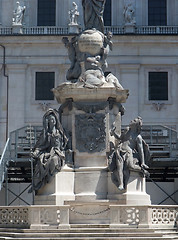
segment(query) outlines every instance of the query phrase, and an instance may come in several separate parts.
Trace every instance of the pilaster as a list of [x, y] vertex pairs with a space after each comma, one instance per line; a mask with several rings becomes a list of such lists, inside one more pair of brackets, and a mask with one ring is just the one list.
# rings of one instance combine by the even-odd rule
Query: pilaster
[[9, 115], [8, 124], [8, 128], [9, 132], [16, 129], [24, 126], [25, 110], [25, 102], [26, 91], [25, 86], [26, 86], [25, 82], [26, 76], [26, 69], [27, 65], [25, 64], [9, 64], [7, 67], [9, 80], [8, 93], [8, 117]]

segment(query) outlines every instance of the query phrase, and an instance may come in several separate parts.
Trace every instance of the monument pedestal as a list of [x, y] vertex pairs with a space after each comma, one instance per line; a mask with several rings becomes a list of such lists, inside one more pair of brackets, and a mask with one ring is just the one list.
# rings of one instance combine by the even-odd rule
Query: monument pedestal
[[12, 33], [15, 34], [22, 34], [23, 32], [23, 28], [22, 24], [13, 24], [12, 27]]
[[137, 171], [130, 171], [130, 175], [126, 190], [122, 191], [119, 191], [117, 187], [114, 185], [111, 179], [111, 173], [108, 173], [108, 194], [107, 198], [110, 200], [118, 200], [118, 204], [131, 205], [149, 205], [151, 204], [150, 197], [146, 192], [145, 185], [146, 187], [145, 179], [142, 173]]
[[69, 24], [68, 27], [69, 34], [79, 34], [79, 25], [77, 24]]
[[75, 200], [74, 189], [74, 173], [72, 167], [71, 169], [65, 166], [64, 167], [59, 173], [58, 173], [54, 176], [51, 182], [47, 184], [39, 190], [38, 191], [37, 195], [35, 197], [34, 201], [35, 205], [64, 205], [64, 201], [69, 200]]
[[70, 138], [69, 145], [72, 153], [69, 158], [66, 158], [66, 165], [72, 166], [70, 169], [63, 167], [62, 171], [55, 175], [51, 183], [47, 184], [40, 190], [35, 198], [35, 204], [54, 205], [63, 205], [69, 201], [74, 205], [78, 204], [81, 209], [81, 203], [84, 211], [89, 209], [91, 204], [95, 208], [103, 212], [103, 208], [96, 204], [99, 201], [103, 201], [108, 206], [109, 202], [117, 202], [117, 204], [135, 205], [139, 204], [144, 205], [150, 205], [150, 199], [145, 190], [145, 179], [137, 172], [131, 171], [129, 180], [126, 191], [120, 192], [112, 181], [111, 174], [108, 169], [108, 156], [115, 137], [110, 135], [114, 122], [116, 127], [115, 131], [120, 135], [121, 133], [121, 115], [123, 111], [122, 103], [126, 101], [128, 95], [128, 91], [123, 89], [119, 89], [114, 86], [103, 85], [101, 88], [85, 88], [78, 83], [65, 83], [53, 90], [53, 91], [58, 102], [62, 104], [59, 109], [62, 125]]

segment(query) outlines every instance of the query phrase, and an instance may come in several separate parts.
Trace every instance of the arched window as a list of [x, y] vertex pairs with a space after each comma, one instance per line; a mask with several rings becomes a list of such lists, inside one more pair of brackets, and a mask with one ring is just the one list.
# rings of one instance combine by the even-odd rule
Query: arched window
[[148, 0], [148, 25], [151, 26], [166, 26], [167, 24], [167, 0]]
[[104, 25], [107, 26], [111, 26], [111, 0], [106, 0], [104, 14], [103, 15], [104, 21]]
[[37, 25], [40, 26], [55, 26], [56, 24], [56, 0], [38, 0], [38, 10]]

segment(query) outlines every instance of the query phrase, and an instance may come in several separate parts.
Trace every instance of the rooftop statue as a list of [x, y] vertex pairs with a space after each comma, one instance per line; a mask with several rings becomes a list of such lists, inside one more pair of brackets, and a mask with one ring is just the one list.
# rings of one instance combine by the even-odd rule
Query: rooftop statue
[[14, 25], [21, 25], [23, 23], [24, 15], [26, 8], [25, 6], [21, 7], [23, 6], [20, 6], [20, 4], [18, 0], [16, 3], [16, 8], [13, 12], [13, 18], [12, 20]]
[[74, 8], [69, 11], [69, 22], [70, 20], [69, 24], [74, 25], [78, 25], [78, 19], [79, 13], [77, 4], [74, 2], [72, 3], [73, 7]]
[[149, 148], [148, 146], [143, 139], [141, 135], [142, 119], [138, 117], [133, 120], [132, 120], [127, 128], [124, 133], [120, 136], [115, 132], [116, 127], [114, 127], [111, 131], [111, 135], [114, 135], [116, 139], [118, 142], [115, 147], [115, 149], [110, 156], [110, 169], [113, 173], [112, 174], [112, 179], [114, 183], [115, 183], [119, 190], [123, 190], [126, 189], [127, 184], [130, 174], [130, 170], [142, 171], [144, 174], [148, 174], [147, 169], [149, 168], [146, 164], [149, 160], [150, 156], [149, 152]]
[[60, 171], [62, 166], [64, 165], [65, 159], [65, 148], [67, 144], [68, 140], [65, 134], [62, 126], [58, 119], [58, 117], [56, 111], [52, 109], [49, 109], [45, 114], [43, 118], [43, 129], [41, 133], [40, 137], [36, 144], [32, 153], [32, 156], [35, 160], [34, 177], [33, 184], [33, 188], [36, 192], [38, 190], [47, 183], [49, 183], [52, 178], [55, 174], [56, 173]]
[[104, 32], [104, 27], [103, 16], [104, 8], [106, 0], [82, 0], [83, 12], [84, 17], [84, 21], [85, 29], [90, 29], [95, 28], [100, 31], [103, 32]]
[[124, 20], [126, 25], [135, 25], [136, 21], [135, 23], [135, 16], [134, 18], [135, 12], [135, 8], [133, 4], [134, 3], [125, 3], [123, 14], [124, 16]]

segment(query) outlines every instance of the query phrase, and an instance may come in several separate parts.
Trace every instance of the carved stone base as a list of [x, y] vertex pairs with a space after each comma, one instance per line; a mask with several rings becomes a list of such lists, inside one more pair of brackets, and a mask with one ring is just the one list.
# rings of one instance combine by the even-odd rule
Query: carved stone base
[[23, 28], [21, 24], [16, 24], [18, 25], [14, 24], [12, 26], [12, 30], [13, 34], [22, 34], [23, 32]]
[[69, 30], [68, 30], [70, 34], [78, 34], [79, 32], [79, 25], [77, 24], [69, 24], [68, 27]]
[[124, 27], [126, 35], [127, 34], [134, 34], [135, 32], [135, 25], [128, 25], [130, 24], [124, 26]]
[[145, 185], [145, 177], [144, 179], [141, 175], [141, 173], [134, 171], [130, 171], [130, 177], [127, 185], [127, 189], [124, 191], [120, 191], [111, 180], [111, 173], [108, 173], [108, 194], [107, 198], [110, 200], [118, 200], [118, 204], [135, 205], [149, 205], [151, 204], [150, 197], [146, 192]]
[[74, 182], [75, 190], [75, 199], [76, 201], [87, 202], [92, 201], [90, 202], [101, 199], [107, 200], [107, 190], [108, 192], [107, 185], [107, 169], [95, 168], [80, 168], [82, 169], [75, 170], [75, 184]]
[[42, 188], [40, 189], [35, 197], [34, 201], [35, 205], [63, 205], [65, 200], [73, 200], [75, 199], [74, 192], [74, 174], [73, 169], [65, 169], [65, 167], [63, 168], [61, 172], [57, 173], [54, 177], [51, 182], [47, 184]]

